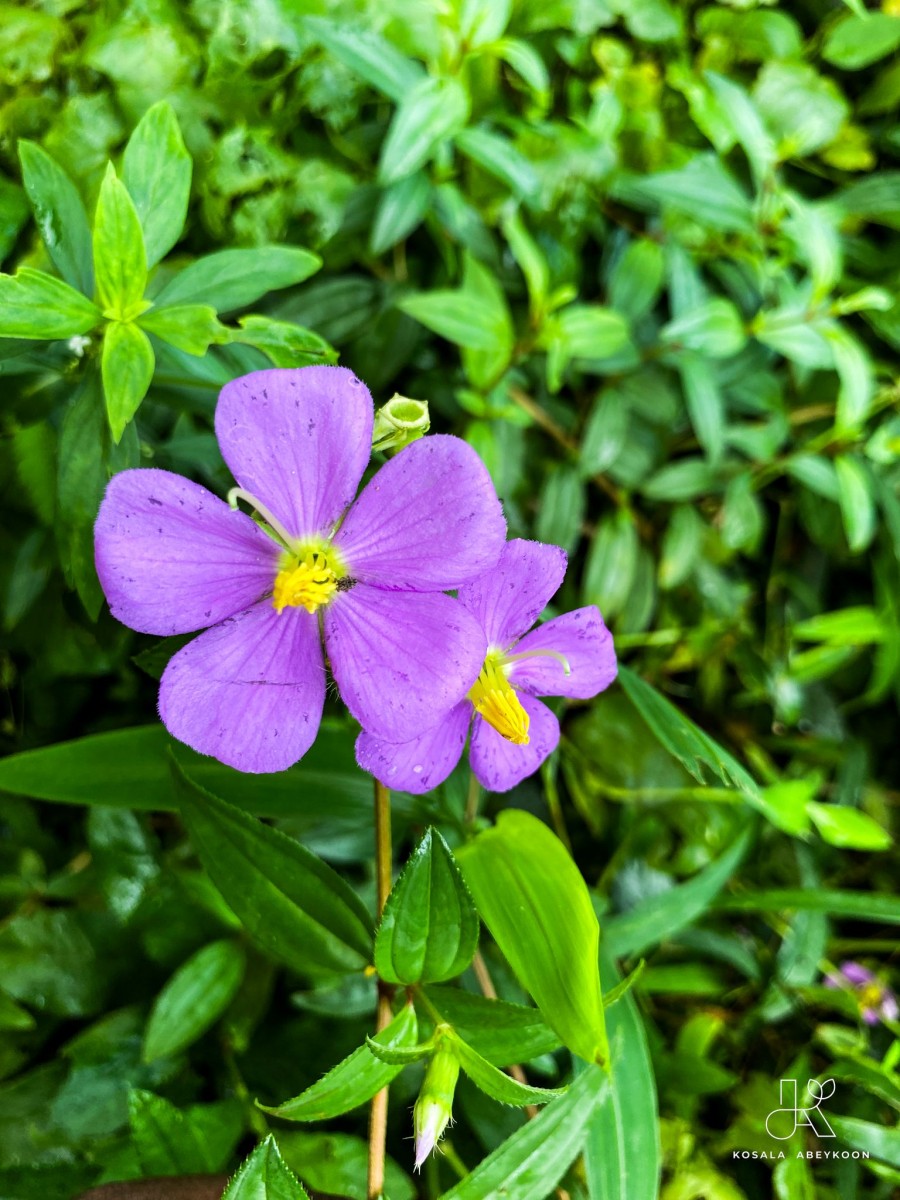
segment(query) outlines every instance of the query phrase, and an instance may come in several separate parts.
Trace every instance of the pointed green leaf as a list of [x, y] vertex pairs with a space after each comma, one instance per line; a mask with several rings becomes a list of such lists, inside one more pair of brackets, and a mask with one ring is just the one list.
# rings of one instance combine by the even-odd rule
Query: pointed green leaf
[[426, 163], [439, 143], [462, 129], [469, 115], [470, 101], [463, 84], [455, 77], [426, 77], [401, 98], [382, 147], [378, 173], [379, 183], [387, 184], [411, 174]]
[[[284, 1119], [306, 1122], [331, 1119], [366, 1103], [379, 1091], [393, 1080], [403, 1068], [403, 1063], [387, 1063], [376, 1058], [367, 1045], [360, 1047], [314, 1084], [296, 1097], [279, 1105], [271, 1107], [260, 1105], [266, 1112]], [[373, 1039], [386, 1048], [414, 1048], [417, 1038], [417, 1024], [415, 1011], [411, 1005], [405, 1005], [387, 1027]]]
[[136, 413], [150, 386], [155, 366], [154, 352], [146, 333], [132, 322], [111, 321], [104, 334], [101, 364], [101, 370], [107, 414], [114, 439], [118, 442], [126, 426]]
[[146, 1091], [134, 1090], [129, 1094], [129, 1109], [132, 1137], [143, 1172], [149, 1176], [169, 1176], [204, 1173], [219, 1166], [210, 1160], [208, 1143], [202, 1132], [188, 1116], [162, 1097]]
[[857, 456], [842, 454], [834, 459], [838, 488], [840, 509], [848, 543], [852, 552], [859, 553], [867, 549], [875, 534], [877, 526], [877, 514], [871, 478], [865, 465]]
[[187, 1048], [214, 1024], [234, 998], [244, 973], [245, 957], [241, 947], [234, 942], [226, 939], [208, 944], [189, 958], [166, 983], [154, 1002], [144, 1037], [143, 1056], [145, 1062], [176, 1054]]
[[23, 139], [18, 143], [23, 183], [34, 213], [39, 232], [51, 258], [65, 280], [88, 297], [94, 294], [91, 233], [87, 215], [81, 196], [72, 180], [59, 164], [36, 143]]
[[366, 1044], [371, 1053], [381, 1062], [394, 1066], [404, 1066], [419, 1061], [433, 1053], [435, 1043], [433, 1038], [428, 1041], [412, 1047], [384, 1046], [373, 1037], [366, 1037]]
[[142, 227], [148, 267], [155, 265], [175, 244], [181, 235], [187, 215], [192, 171], [192, 160], [185, 147], [176, 117], [168, 101], [159, 101], [147, 110], [132, 133], [124, 152], [122, 180], [133, 202]]
[[351, 887], [327, 864], [290, 837], [258, 821], [195, 784], [173, 759], [172, 766], [181, 810], [192, 841], [211, 878], [248, 933], [262, 949], [298, 971], [326, 970], [350, 973], [364, 968], [371, 956], [371, 917]]
[[458, 1034], [492, 1064], [500, 1067], [529, 1060], [559, 1049], [560, 1039], [541, 1018], [536, 1008], [485, 997], [450, 986], [431, 986], [426, 989], [427, 999], [444, 1021], [452, 1025]]
[[322, 259], [311, 252], [294, 247], [278, 245], [265, 245], [256, 247], [224, 250], [201, 258], [177, 274], [153, 300], [158, 307], [188, 304], [210, 305], [220, 313], [247, 307], [270, 291], [291, 286], [306, 279], [321, 267]]
[[824, 841], [839, 848], [866, 851], [880, 851], [889, 848], [892, 843], [891, 835], [869, 815], [857, 809], [837, 804], [826, 804], [810, 801], [806, 806], [806, 810]]
[[376, 937], [375, 964], [381, 978], [392, 983], [438, 982], [461, 974], [472, 960], [478, 941], [478, 916], [451, 852], [441, 834], [429, 828], [409, 859], [389, 896]]
[[120, 320], [128, 320], [141, 311], [147, 276], [147, 262], [141, 225], [133, 202], [110, 162], [101, 185], [94, 219], [93, 246], [95, 281], [97, 303], [105, 314]]
[[618, 982], [612, 989], [604, 993], [604, 1009], [609, 1009], [626, 996], [638, 982], [646, 969], [646, 962], [642, 958], [636, 967], [623, 979]]
[[420, 63], [404, 55], [388, 40], [371, 30], [350, 27], [344, 20], [339, 22], [313, 16], [304, 18], [304, 27], [336, 58], [377, 90], [398, 103], [419, 83], [426, 77]]
[[27, 268], [20, 268], [15, 276], [0, 274], [0, 338], [52, 339], [65, 338], [86, 333], [97, 325], [101, 319], [101, 313], [86, 297], [63, 281], [43, 272]]
[[450, 1043], [463, 1071], [479, 1089], [499, 1103], [519, 1107], [544, 1104], [564, 1094], [567, 1089], [545, 1089], [521, 1083], [491, 1064], [466, 1043], [454, 1031], [443, 1033]]
[[231, 1180], [221, 1200], [308, 1200], [308, 1193], [283, 1161], [273, 1136], [269, 1135], [253, 1152]]
[[608, 1091], [610, 1079], [596, 1066], [584, 1070], [564, 1094], [547, 1106], [536, 1118], [525, 1125], [503, 1143], [460, 1182], [443, 1195], [442, 1200], [483, 1200], [487, 1197], [502, 1196], [504, 1200], [533, 1200], [549, 1196], [570, 1165], [583, 1148], [591, 1118]]
[[378, 255], [405, 238], [418, 227], [426, 213], [431, 195], [431, 186], [426, 171], [420, 171], [394, 182], [385, 189], [380, 198], [370, 234], [370, 246], [372, 253]]
[[153, 307], [138, 318], [138, 323], [142, 328], [179, 349], [200, 357], [206, 353], [210, 345], [225, 342], [229, 337], [229, 330], [218, 321], [215, 309], [207, 305], [176, 305], [163, 307]]
[[570, 1050], [590, 1062], [606, 1062], [608, 1057], [598, 966], [599, 926], [585, 881], [561, 842], [543, 823], [524, 811], [510, 810], [501, 813], [496, 826], [480, 834], [459, 853], [459, 862], [481, 916], [523, 986], [533, 996], [545, 1020]]
[[312, 330], [287, 322], [260, 315], [252, 314], [238, 319], [239, 330], [227, 330], [227, 340], [232, 343], [239, 343], [252, 346], [266, 354], [276, 366], [287, 368], [336, 363], [338, 355], [332, 346]]

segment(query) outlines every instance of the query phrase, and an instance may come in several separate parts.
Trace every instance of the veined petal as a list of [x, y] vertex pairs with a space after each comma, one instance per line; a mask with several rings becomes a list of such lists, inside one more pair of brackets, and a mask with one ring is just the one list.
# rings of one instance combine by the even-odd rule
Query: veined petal
[[353, 499], [371, 453], [373, 402], [367, 387], [344, 367], [311, 366], [297, 369], [274, 369], [255, 372], [228, 383], [219, 395], [214, 424], [222, 454], [237, 483], [269, 509], [291, 535], [299, 539], [329, 532]]
[[478, 674], [485, 655], [486, 645], [483, 633], [474, 618], [454, 600], [443, 595], [399, 593], [360, 584], [338, 595], [324, 611], [325, 641], [331, 669], [347, 708], [368, 733], [395, 743], [407, 742], [439, 723], [461, 701]]
[[361, 581], [394, 590], [427, 592], [449, 590], [476, 577], [497, 562], [505, 535], [505, 521], [490, 476], [475, 451], [459, 438], [434, 434], [412, 444], [384, 465], [361, 493], [334, 539], [352, 575]]
[[205, 488], [172, 473], [157, 469], [130, 469], [115, 475], [108, 485], [95, 526], [95, 558], [98, 575], [113, 615], [122, 623], [141, 632], [165, 636], [203, 629], [249, 607], [272, 589], [280, 549], [247, 515], [233, 510]]
[[506, 648], [532, 626], [562, 583], [566, 571], [567, 559], [565, 552], [557, 546], [514, 538], [505, 545], [496, 565], [476, 580], [459, 589], [457, 598], [482, 624], [490, 646]]
[[316, 618], [299, 607], [278, 614], [268, 602], [258, 604], [210, 629], [179, 651], [170, 661], [162, 677], [159, 698], [159, 714], [170, 733], [200, 753], [210, 755], [239, 770], [251, 773], [277, 772], [289, 768], [309, 749], [317, 734], [324, 703], [326, 678]]
[[470, 764], [475, 775], [486, 789], [493, 792], [506, 792], [536, 771], [558, 744], [560, 735], [559, 724], [554, 714], [541, 701], [521, 693], [519, 699], [529, 716], [529, 744], [517, 745], [508, 741], [479, 716], [475, 717], [470, 744]]
[[516, 686], [536, 695], [551, 695], [582, 699], [593, 697], [606, 688], [616, 678], [617, 662], [612, 637], [596, 607], [586, 606], [553, 619], [539, 626], [519, 641], [513, 651], [516, 656], [546, 651], [562, 656], [568, 664], [570, 672], [567, 676], [563, 665], [557, 658], [540, 653], [517, 660], [511, 667], [508, 677]]
[[416, 739], [402, 744], [395, 744], [380, 739], [365, 731], [361, 732], [356, 743], [356, 757], [359, 767], [371, 774], [387, 787], [415, 794], [423, 794], [436, 787], [447, 778], [462, 756], [473, 711], [469, 700], [465, 699], [455, 706], [439, 723]]

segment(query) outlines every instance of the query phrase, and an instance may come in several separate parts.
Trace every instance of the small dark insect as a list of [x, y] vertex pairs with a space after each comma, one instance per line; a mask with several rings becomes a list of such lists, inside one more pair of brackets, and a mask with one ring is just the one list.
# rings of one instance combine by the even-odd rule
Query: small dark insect
[[337, 592], [344, 592], [348, 591], [356, 585], [357, 580], [347, 577], [342, 577], [337, 582]]

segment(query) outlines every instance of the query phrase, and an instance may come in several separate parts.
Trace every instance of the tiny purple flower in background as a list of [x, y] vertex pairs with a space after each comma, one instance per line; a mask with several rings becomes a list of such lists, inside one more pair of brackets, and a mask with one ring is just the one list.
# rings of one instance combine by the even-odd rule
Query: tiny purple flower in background
[[319, 629], [342, 699], [360, 724], [396, 741], [410, 738], [439, 721], [473, 683], [484, 658], [485, 640], [476, 620], [444, 592], [476, 578], [498, 561], [506, 526], [490, 477], [475, 452], [459, 438], [432, 435], [404, 449], [380, 469], [354, 502], [371, 450], [373, 403], [367, 388], [346, 368], [316, 366], [255, 372], [224, 386], [218, 402], [214, 427], [224, 459], [239, 485], [231, 495], [245, 500], [265, 523], [265, 527], [195, 483], [157, 468], [126, 470], [111, 479], [94, 530], [97, 569], [112, 614], [141, 633], [168, 635], [207, 630], [173, 656], [162, 677], [159, 698], [160, 717], [174, 737], [245, 772], [284, 770], [302, 757], [317, 736], [327, 683]]
[[458, 591], [458, 603], [476, 618], [488, 646], [480, 672], [468, 693], [439, 724], [401, 745], [366, 726], [357, 741], [357, 762], [385, 785], [421, 795], [445, 780], [461, 758], [471, 724], [470, 767], [487, 790], [504, 793], [534, 772], [557, 746], [560, 732], [557, 718], [536, 696], [561, 696], [584, 699], [597, 695], [614, 680], [617, 668], [612, 638], [595, 606], [583, 607], [529, 630], [561, 584], [566, 570], [566, 553], [559, 547], [521, 540], [508, 541], [497, 566]]
[[845, 990], [853, 993], [864, 1022], [870, 1025], [877, 1025], [881, 1020], [896, 1021], [900, 1012], [894, 993], [870, 970], [854, 960], [842, 963], [837, 974], [827, 974], [824, 981], [826, 987]]

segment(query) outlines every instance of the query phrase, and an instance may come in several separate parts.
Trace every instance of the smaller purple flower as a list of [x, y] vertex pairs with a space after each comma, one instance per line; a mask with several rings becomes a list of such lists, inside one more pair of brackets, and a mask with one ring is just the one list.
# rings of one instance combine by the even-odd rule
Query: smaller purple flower
[[458, 602], [476, 619], [489, 645], [480, 673], [466, 695], [440, 722], [410, 742], [395, 744], [365, 727], [356, 742], [357, 763], [387, 786], [417, 794], [425, 793], [446, 779], [461, 758], [471, 726], [470, 766], [481, 784], [490, 791], [505, 792], [536, 771], [558, 744], [560, 733], [558, 719], [537, 696], [560, 696], [587, 700], [605, 689], [616, 676], [617, 667], [612, 638], [595, 606], [583, 607], [530, 629], [561, 584], [566, 570], [566, 554], [560, 547], [522, 540], [507, 542], [497, 566], [458, 590]]
[[866, 1024], [875, 1025], [882, 1021], [897, 1021], [900, 1010], [895, 995], [872, 971], [855, 961], [844, 961], [837, 972], [826, 975], [824, 982], [826, 987], [848, 991], [854, 994], [862, 1019]]

